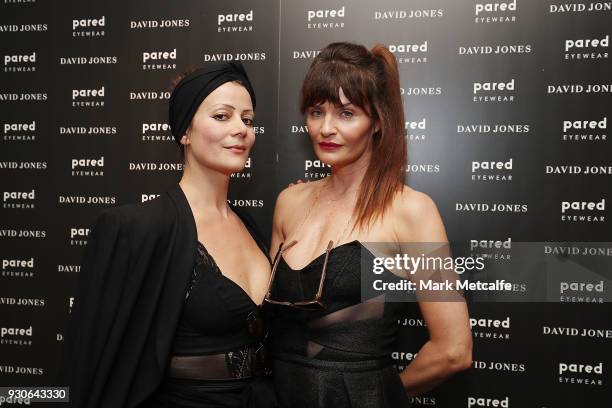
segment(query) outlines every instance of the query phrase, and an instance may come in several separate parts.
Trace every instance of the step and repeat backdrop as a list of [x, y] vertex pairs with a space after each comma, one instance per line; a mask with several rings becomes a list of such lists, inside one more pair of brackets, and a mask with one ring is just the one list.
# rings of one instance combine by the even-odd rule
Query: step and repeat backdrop
[[[299, 89], [308, 66], [321, 48], [335, 40], [387, 45], [399, 61], [409, 149], [406, 182], [431, 196], [439, 207], [451, 242], [462, 244], [494, 264], [510, 266], [517, 246], [527, 244], [538, 253], [577, 263], [590, 272], [547, 286], [547, 297], [521, 302], [521, 293], [528, 293], [537, 268], [525, 280], [523, 270], [508, 278], [516, 295], [511, 303], [492, 299], [469, 303], [475, 350], [473, 367], [427, 395], [413, 398], [414, 407], [606, 407], [612, 400], [612, 307], [609, 301], [610, 281], [591, 267], [612, 260], [610, 209], [612, 173], [612, 149], [607, 133], [612, 120], [612, 80], [609, 54], [612, 31], [612, 1], [507, 0], [350, 0], [168, 1], [92, 2], [33, 0], [0, 0], [0, 195], [0, 385], [54, 385], [64, 326], [71, 309], [82, 256], [95, 215], [107, 207], [153, 199], [181, 178], [182, 163], [167, 122], [167, 105], [173, 79], [188, 68], [215, 61], [243, 61], [257, 91], [256, 143], [245, 170], [232, 176], [230, 202], [252, 214], [269, 237], [276, 194], [295, 179], [314, 180], [329, 174], [329, 168], [314, 157], [303, 118], [297, 110]], [[402, 336], [393, 355], [399, 370], [410, 363], [427, 337], [427, 328], [416, 306], [401, 322]]]

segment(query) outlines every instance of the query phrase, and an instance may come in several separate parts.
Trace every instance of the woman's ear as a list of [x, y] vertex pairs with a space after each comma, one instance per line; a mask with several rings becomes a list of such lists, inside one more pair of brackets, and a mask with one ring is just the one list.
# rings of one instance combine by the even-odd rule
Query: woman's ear
[[185, 130], [185, 134], [182, 137], [180, 141], [180, 143], [184, 146], [186, 146], [190, 144], [190, 132], [192, 128], [192, 124], [190, 124], [188, 128]]
[[380, 130], [380, 121], [378, 120], [376, 120], [374, 124], [374, 132], [372, 133], [378, 133]]

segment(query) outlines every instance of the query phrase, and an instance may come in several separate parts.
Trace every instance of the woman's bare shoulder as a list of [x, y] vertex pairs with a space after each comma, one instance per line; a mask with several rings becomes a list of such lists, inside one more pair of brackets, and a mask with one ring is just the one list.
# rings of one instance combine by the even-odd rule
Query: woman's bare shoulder
[[394, 210], [399, 212], [399, 215], [410, 220], [415, 220], [437, 214], [438, 210], [436, 205], [432, 198], [427, 194], [404, 185], [401, 191], [395, 196], [393, 204]]
[[289, 186], [280, 192], [277, 198], [276, 206], [277, 210], [288, 208], [295, 208], [307, 204], [308, 198], [321, 186], [322, 180], [318, 180], [310, 182], [298, 183]]
[[392, 208], [392, 212], [397, 231], [399, 236], [411, 240], [431, 240], [431, 242], [435, 242], [446, 239], [446, 235], [442, 221], [437, 206], [432, 198], [427, 194], [414, 189], [408, 186], [404, 186], [402, 190], [395, 196]]

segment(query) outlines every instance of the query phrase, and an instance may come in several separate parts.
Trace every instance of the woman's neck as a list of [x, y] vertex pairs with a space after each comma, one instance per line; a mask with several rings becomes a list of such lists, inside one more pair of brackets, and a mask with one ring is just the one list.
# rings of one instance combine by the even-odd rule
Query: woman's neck
[[332, 174], [328, 182], [328, 190], [335, 196], [340, 196], [350, 192], [358, 190], [364, 177], [368, 167], [370, 155], [368, 154], [363, 154], [357, 161], [345, 166], [332, 166], [331, 173]]
[[184, 172], [179, 184], [183, 191], [194, 214], [198, 214], [205, 211], [207, 212], [214, 211], [225, 217], [228, 217], [228, 212], [227, 197], [229, 185], [229, 176], [201, 166], [191, 166], [185, 163]]

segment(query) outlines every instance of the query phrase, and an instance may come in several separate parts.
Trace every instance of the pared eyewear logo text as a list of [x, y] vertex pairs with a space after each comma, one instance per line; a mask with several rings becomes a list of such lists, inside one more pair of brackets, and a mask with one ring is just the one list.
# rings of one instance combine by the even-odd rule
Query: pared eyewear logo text
[[248, 12], [244, 13], [239, 13], [217, 14], [217, 32], [221, 33], [238, 32], [249, 32], [253, 31], [253, 27], [252, 23], [254, 19], [254, 14], [253, 10], [249, 10]]
[[471, 177], [472, 181], [512, 181], [513, 157], [506, 161], [472, 161], [471, 168], [472, 175]]
[[475, 13], [474, 22], [478, 24], [505, 23], [511, 23], [516, 22], [517, 0], [513, 0], [509, 2], [505, 2], [501, 1], [484, 3], [477, 2], [475, 5]]
[[473, 102], [500, 103], [515, 102], [514, 93], [516, 89], [514, 77], [509, 82], [473, 82]]
[[427, 118], [423, 118], [419, 120], [409, 121], [405, 121], [406, 138], [410, 141], [424, 141], [428, 135], [425, 133], [427, 130]]
[[105, 106], [105, 101], [106, 91], [103, 85], [100, 89], [72, 89], [72, 107], [101, 107]]
[[470, 240], [470, 252], [473, 257], [479, 257], [487, 260], [506, 261], [511, 259], [512, 241], [511, 236], [504, 240], [480, 240], [474, 239]]
[[409, 44], [388, 44], [387, 46], [390, 52], [396, 55], [397, 60], [399, 64], [414, 63], [427, 63], [428, 61], [427, 55], [429, 49], [429, 45], [427, 39], [421, 43]]
[[563, 135], [562, 138], [565, 141], [585, 142], [596, 141], [607, 141], [607, 116], [599, 120], [564, 120], [562, 124]]
[[142, 141], [151, 142], [161, 141], [164, 142], [174, 142], [174, 138], [171, 133], [171, 129], [169, 124], [165, 123], [142, 123], [142, 134], [141, 139]]
[[509, 340], [510, 338], [511, 320], [509, 316], [503, 319], [480, 318], [472, 317], [469, 319], [473, 337], [488, 340], [494, 339], [503, 340]]
[[599, 201], [562, 201], [560, 206], [561, 212], [561, 221], [568, 222], [605, 222], [606, 201], [604, 197]]
[[559, 383], [567, 383], [592, 386], [603, 386], [604, 367], [603, 362], [587, 364], [580, 362], [581, 363], [573, 362], [559, 362], [558, 367]]
[[106, 19], [104, 15], [99, 18], [72, 19], [72, 37], [98, 37], [105, 36]]
[[34, 201], [36, 197], [36, 192], [34, 188], [30, 191], [3, 191], [3, 209], [33, 209], [35, 206]]
[[306, 27], [310, 30], [339, 29], [346, 27], [343, 20], [346, 15], [346, 6], [343, 6], [338, 9], [325, 9], [307, 10], [307, 22]]
[[33, 328], [34, 327], [30, 326], [26, 328], [18, 327], [0, 327], [0, 345], [32, 346]]
[[510, 408], [510, 401], [509, 397], [502, 398], [480, 397], [476, 397], [469, 396], [467, 399], [467, 408], [484, 407], [491, 407]]
[[69, 231], [69, 242], [71, 246], [87, 246], [87, 240], [89, 237], [91, 230], [88, 228], [71, 227]]
[[142, 70], [165, 70], [176, 69], [177, 49], [175, 48], [170, 51], [166, 50], [162, 51], [146, 51], [142, 53]]
[[17, 278], [30, 278], [34, 277], [35, 260], [32, 256], [30, 259], [2, 259], [2, 270], [1, 275], [2, 277]]
[[36, 52], [32, 52], [32, 54], [24, 54], [4, 55], [4, 72], [8, 73], [31, 72], [36, 72], [36, 67], [37, 57]]
[[608, 54], [607, 50], [609, 47], [610, 35], [607, 35], [602, 38], [589, 38], [569, 39], [565, 40], [564, 55], [565, 60], [585, 60], [608, 59]]
[[97, 177], [104, 176], [104, 155], [99, 158], [75, 158], [71, 159], [71, 176], [88, 177]]
[[8, 141], [32, 141], [36, 140], [36, 136], [34, 132], [36, 132], [36, 122], [35, 120], [29, 123], [5, 123], [3, 126], [3, 140]]

